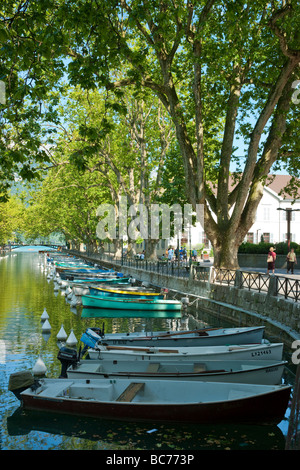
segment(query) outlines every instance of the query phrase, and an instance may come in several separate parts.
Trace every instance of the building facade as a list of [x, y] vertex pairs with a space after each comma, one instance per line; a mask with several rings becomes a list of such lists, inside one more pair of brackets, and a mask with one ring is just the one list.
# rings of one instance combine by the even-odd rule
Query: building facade
[[[290, 224], [290, 241], [300, 244], [300, 189], [298, 189], [298, 199], [291, 198], [284, 190], [292, 178], [288, 175], [272, 175], [264, 188], [263, 195], [257, 210], [255, 221], [244, 240], [251, 243], [258, 243], [262, 241], [269, 243], [287, 242], [288, 238], [288, 230], [287, 211], [290, 210], [291, 219]], [[204, 244], [206, 248], [210, 248], [210, 244], [203, 229], [200, 224], [196, 224], [196, 226], [191, 228], [191, 241], [190, 243], [192, 247]], [[177, 244], [177, 240], [174, 239], [170, 242]], [[189, 238], [189, 234], [186, 234], [186, 238]]]

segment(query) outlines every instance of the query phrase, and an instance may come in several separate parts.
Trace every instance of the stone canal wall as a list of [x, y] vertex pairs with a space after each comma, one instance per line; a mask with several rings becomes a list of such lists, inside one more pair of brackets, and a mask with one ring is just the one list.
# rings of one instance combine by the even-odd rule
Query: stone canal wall
[[194, 279], [191, 273], [185, 277], [167, 275], [131, 266], [121, 266], [117, 263], [100, 260], [95, 257], [81, 256], [85, 259], [105, 265], [109, 268], [113, 268], [133, 277], [139, 281], [147, 282], [160, 288], [168, 288], [171, 296], [179, 300], [183, 297], [188, 297], [190, 307], [200, 309], [237, 324], [250, 325], [256, 325], [263, 324], [279, 330], [290, 344], [295, 340], [300, 340], [300, 302], [275, 295], [275, 276], [270, 276], [268, 289], [265, 293], [238, 287], [239, 282], [235, 282], [237, 285], [219, 285], [213, 282]]

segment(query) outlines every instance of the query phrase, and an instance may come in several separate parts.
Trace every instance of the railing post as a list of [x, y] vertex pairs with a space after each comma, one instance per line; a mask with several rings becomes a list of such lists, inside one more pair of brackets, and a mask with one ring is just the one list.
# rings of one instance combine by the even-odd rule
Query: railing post
[[194, 265], [192, 264], [190, 264], [189, 275], [189, 279], [192, 280], [195, 278], [194, 271]]
[[234, 283], [234, 287], [241, 289], [243, 286], [243, 281], [242, 272], [240, 270], [236, 270], [235, 275]]
[[215, 282], [214, 281], [215, 270], [213, 266], [210, 266], [209, 269], [209, 275], [208, 280], [210, 284]]
[[278, 292], [277, 285], [277, 277], [273, 275], [271, 275], [269, 279], [268, 294], [270, 296], [277, 296]]

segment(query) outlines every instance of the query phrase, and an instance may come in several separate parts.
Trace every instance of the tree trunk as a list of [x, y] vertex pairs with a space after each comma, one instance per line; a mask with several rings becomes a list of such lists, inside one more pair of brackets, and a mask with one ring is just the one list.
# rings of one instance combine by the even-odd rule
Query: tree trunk
[[240, 243], [233, 237], [229, 237], [225, 235], [222, 239], [217, 241], [213, 243], [214, 261], [214, 266], [218, 268], [235, 269], [239, 269], [238, 258], [238, 250]]
[[122, 240], [120, 239], [115, 239], [114, 242], [114, 247], [115, 251], [114, 258], [117, 259], [121, 259], [122, 255]]
[[131, 241], [129, 238], [128, 243], [127, 254], [127, 258], [134, 258], [136, 255], [136, 243]]
[[145, 259], [150, 260], [157, 260], [157, 251], [156, 253], [157, 244], [159, 240], [153, 239], [147, 239], [149, 240], [145, 240]]

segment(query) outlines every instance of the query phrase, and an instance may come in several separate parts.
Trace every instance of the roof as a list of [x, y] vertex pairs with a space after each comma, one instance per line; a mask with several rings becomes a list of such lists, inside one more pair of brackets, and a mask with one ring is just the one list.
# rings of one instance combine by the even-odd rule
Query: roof
[[[289, 199], [300, 198], [300, 180], [289, 175], [269, 175], [265, 185], [272, 190], [281, 197], [285, 199]], [[284, 190], [285, 187], [290, 184], [292, 189], [288, 192]]]
[[[300, 180], [296, 178], [289, 175], [269, 174], [267, 178], [265, 187], [270, 189], [281, 198], [289, 200], [300, 199]], [[229, 185], [231, 191], [236, 185], [238, 178], [237, 179], [233, 176], [241, 176], [237, 174], [231, 174], [230, 176]], [[217, 189], [217, 185], [213, 183], [212, 188], [213, 191], [216, 195]], [[283, 189], [290, 184], [292, 189], [288, 192]]]

